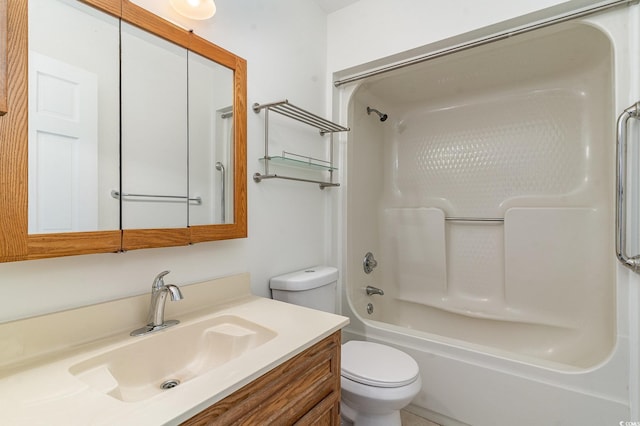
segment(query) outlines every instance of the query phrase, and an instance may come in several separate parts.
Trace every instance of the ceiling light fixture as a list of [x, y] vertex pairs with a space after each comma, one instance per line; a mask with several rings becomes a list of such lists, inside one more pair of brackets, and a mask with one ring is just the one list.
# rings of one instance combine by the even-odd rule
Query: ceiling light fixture
[[216, 6], [213, 0], [170, 0], [171, 6], [180, 14], [188, 18], [196, 20], [204, 20], [213, 17], [216, 11]]

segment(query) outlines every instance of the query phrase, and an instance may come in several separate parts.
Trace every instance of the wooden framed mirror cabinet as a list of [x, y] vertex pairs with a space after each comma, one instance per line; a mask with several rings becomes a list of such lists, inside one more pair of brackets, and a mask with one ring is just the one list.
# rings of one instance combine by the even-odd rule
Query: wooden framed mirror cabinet
[[[185, 29], [178, 27], [127, 0], [0, 0], [0, 21], [6, 11], [7, 22], [0, 35], [0, 82], [6, 65], [6, 86], [0, 85], [0, 108], [8, 112], [0, 118], [0, 262], [183, 245], [247, 236], [246, 141], [246, 61]], [[3, 87], [6, 91], [7, 108], [2, 108]], [[167, 221], [156, 220], [169, 212], [174, 212]], [[82, 14], [87, 22], [69, 22]]]

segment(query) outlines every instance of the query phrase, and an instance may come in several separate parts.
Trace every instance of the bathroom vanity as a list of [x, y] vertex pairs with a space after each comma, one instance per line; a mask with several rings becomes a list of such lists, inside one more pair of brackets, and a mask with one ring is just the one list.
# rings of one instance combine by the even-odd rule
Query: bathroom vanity
[[57, 313], [0, 324], [0, 422], [15, 425], [48, 424], [136, 425], [271, 424], [339, 424], [340, 378], [340, 329], [348, 323], [347, 318], [251, 295], [248, 274], [241, 274], [196, 284], [180, 286], [185, 299], [166, 304], [166, 317], [181, 321], [178, 325], [144, 336], [132, 337], [128, 333], [144, 324], [149, 302], [148, 294]]

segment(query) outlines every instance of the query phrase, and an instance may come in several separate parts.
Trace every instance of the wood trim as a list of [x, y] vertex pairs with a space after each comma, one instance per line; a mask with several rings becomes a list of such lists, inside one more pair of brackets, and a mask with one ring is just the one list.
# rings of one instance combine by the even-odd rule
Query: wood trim
[[82, 232], [59, 234], [42, 234], [28, 235], [28, 242], [29, 250], [28, 259], [36, 259], [84, 254], [89, 254], [120, 251], [121, 243], [121, 234], [120, 230], [110, 231]]
[[230, 52], [202, 38], [194, 33], [190, 33], [190, 37], [188, 46], [189, 50], [206, 57], [228, 68], [237, 70], [236, 64], [237, 56]]
[[119, 18], [122, 14], [122, 7], [121, 0], [79, 0], [79, 1], [94, 7], [107, 13], [111, 15]]
[[28, 216], [27, 205], [28, 187], [27, 154], [28, 123], [27, 116], [27, 36], [27, 2], [23, 0], [7, 0], [7, 89], [8, 113], [0, 118], [0, 261], [12, 261], [25, 259], [28, 251], [27, 242], [27, 220]]
[[7, 111], [7, 0], [0, 0], [0, 116], [4, 115]]
[[122, 249], [126, 251], [129, 250], [164, 247], [185, 246], [190, 244], [190, 235], [189, 228], [169, 228], [167, 229], [128, 229], [122, 231]]
[[235, 137], [234, 146], [235, 153], [234, 198], [234, 221], [239, 232], [247, 236], [247, 223], [248, 219], [247, 200], [247, 143], [248, 139], [247, 130], [247, 112], [248, 108], [247, 99], [247, 61], [237, 56], [236, 61], [234, 77], [234, 133]]
[[173, 43], [185, 48], [189, 48], [190, 41], [192, 33], [189, 31], [169, 22], [162, 18], [128, 0], [122, 0], [122, 5], [121, 18], [125, 21], [140, 28], [150, 32]]
[[247, 234], [246, 229], [242, 229], [242, 227], [237, 224], [221, 224], [216, 226], [206, 225], [195, 225], [188, 228], [190, 235], [189, 239], [191, 243], [197, 243], [230, 239], [246, 238]]

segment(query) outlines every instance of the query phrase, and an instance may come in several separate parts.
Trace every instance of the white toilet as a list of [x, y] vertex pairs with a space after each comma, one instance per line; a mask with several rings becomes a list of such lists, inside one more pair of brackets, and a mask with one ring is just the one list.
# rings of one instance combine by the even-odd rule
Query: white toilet
[[[342, 344], [341, 359], [341, 385], [342, 389], [341, 414], [344, 423], [359, 426], [401, 426], [400, 410], [410, 403], [420, 390], [422, 385], [417, 362], [407, 354], [394, 348], [380, 344], [363, 341], [350, 341]], [[336, 292], [338, 273], [336, 268], [325, 266], [317, 266], [275, 277], [270, 280], [273, 299], [334, 313], [336, 309]]]

